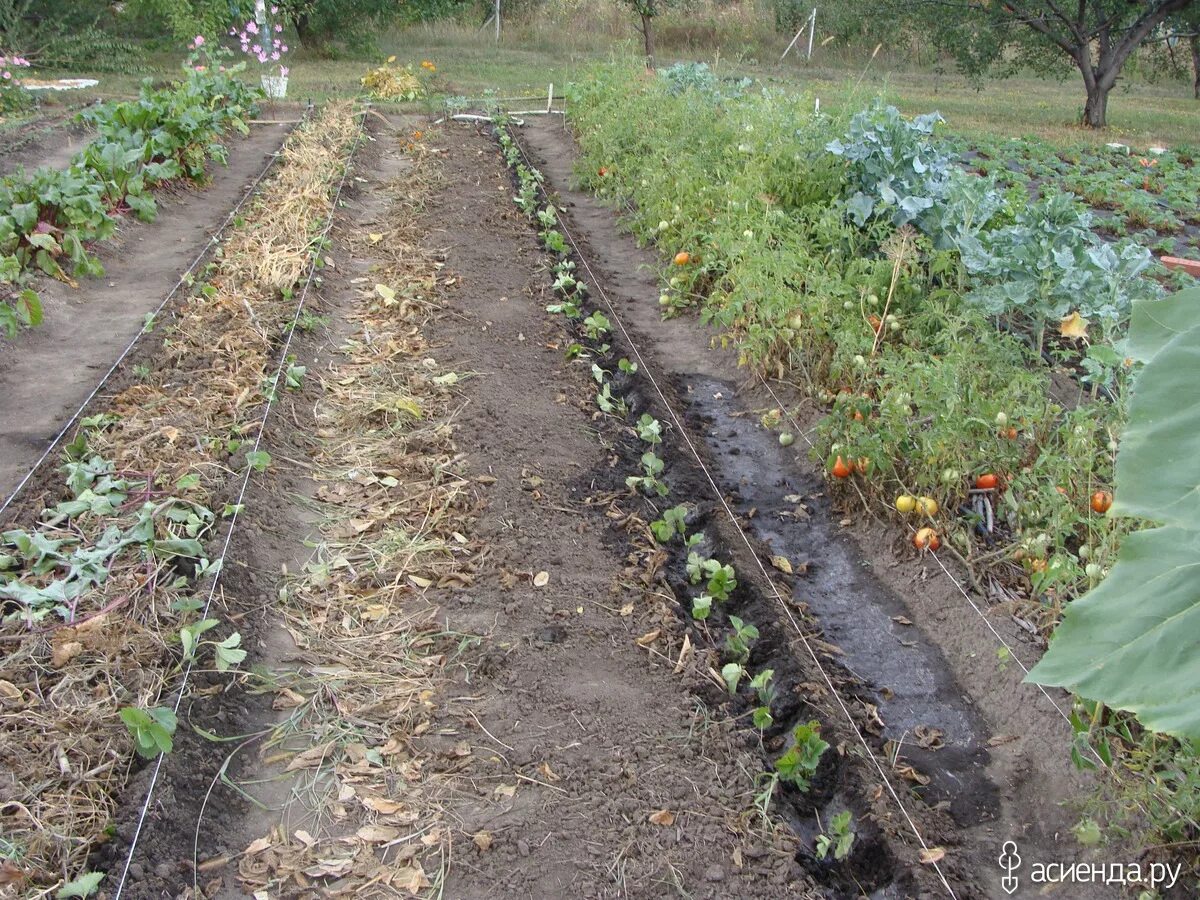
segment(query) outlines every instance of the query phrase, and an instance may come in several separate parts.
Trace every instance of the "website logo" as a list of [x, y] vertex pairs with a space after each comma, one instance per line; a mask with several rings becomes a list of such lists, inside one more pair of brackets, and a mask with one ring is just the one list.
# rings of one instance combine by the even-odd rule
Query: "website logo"
[[1011, 840], [1005, 842], [1002, 847], [1002, 851], [998, 861], [1000, 866], [1004, 873], [1001, 879], [1001, 886], [1010, 896], [1018, 889], [1019, 881], [1014, 872], [1020, 867], [1022, 860], [1017, 851], [1017, 844]]

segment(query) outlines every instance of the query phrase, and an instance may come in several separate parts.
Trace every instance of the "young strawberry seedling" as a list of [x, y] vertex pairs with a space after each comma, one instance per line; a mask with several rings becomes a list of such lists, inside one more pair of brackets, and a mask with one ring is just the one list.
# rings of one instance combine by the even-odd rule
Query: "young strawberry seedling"
[[686, 565], [687, 574], [692, 584], [698, 584], [702, 579], [707, 579], [706, 592], [719, 601], [726, 601], [737, 586], [734, 568], [730, 565], [721, 563], [716, 559], [701, 557], [699, 553], [693, 551], [689, 553]]
[[651, 530], [660, 543], [668, 543], [677, 535], [684, 536], [686, 527], [684, 522], [689, 508], [684, 504], [680, 504], [665, 510], [661, 518], [650, 523]]
[[815, 775], [822, 756], [830, 745], [820, 737], [820, 723], [814, 720], [796, 725], [792, 733], [794, 742], [791, 748], [776, 761], [775, 768], [781, 779], [791, 784], [802, 792], [807, 792]]
[[729, 620], [734, 632], [726, 637], [725, 648], [726, 652], [733, 660], [743, 664], [749, 660], [751, 645], [760, 636], [756, 626], [745, 622], [739, 617], [731, 615]]
[[601, 312], [595, 312], [585, 318], [583, 322], [585, 332], [590, 339], [596, 341], [600, 340], [603, 336], [609, 333], [611, 325], [610, 321]]
[[661, 443], [662, 439], [662, 430], [660, 422], [648, 413], [643, 413], [635, 427], [638, 435], [641, 440], [652, 445]]
[[161, 753], [170, 753], [173, 748], [173, 738], [177, 725], [176, 715], [171, 709], [164, 707], [157, 707], [146, 709], [135, 707], [125, 707], [120, 710], [119, 716], [135, 740], [137, 753], [144, 758], [152, 758]]
[[623, 419], [628, 413], [628, 408], [624, 398], [614, 396], [611, 392], [610, 384], [604, 383], [600, 391], [596, 396], [596, 402], [601, 411], [607, 414], [617, 415]]
[[745, 668], [739, 663], [729, 663], [722, 667], [721, 671], [721, 675], [731, 696], [735, 695], [739, 684], [742, 678], [748, 674]]
[[850, 854], [855, 837], [855, 833], [851, 829], [852, 814], [848, 809], [832, 817], [828, 836], [822, 832], [816, 837], [815, 851], [818, 859], [825, 859], [832, 847], [835, 860], [842, 861]]
[[664, 467], [664, 462], [651, 451], [648, 451], [641, 456], [641, 462], [644, 474], [643, 476], [629, 476], [626, 480], [627, 487], [641, 492], [647, 496], [666, 496], [669, 492], [669, 487], [657, 477], [663, 473]]

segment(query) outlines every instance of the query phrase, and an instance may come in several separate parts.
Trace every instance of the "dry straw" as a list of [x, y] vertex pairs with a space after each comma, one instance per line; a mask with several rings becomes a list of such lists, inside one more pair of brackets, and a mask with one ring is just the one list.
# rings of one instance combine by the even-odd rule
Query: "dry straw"
[[440, 882], [448, 851], [448, 834], [423, 786], [423, 760], [410, 740], [428, 727], [431, 698], [454, 640], [442, 632], [426, 590], [470, 584], [473, 548], [464, 536], [476, 502], [469, 482], [455, 473], [459, 460], [452, 443], [453, 375], [439, 372], [422, 327], [433, 314], [438, 285], [438, 263], [417, 245], [416, 209], [434, 177], [432, 160], [425, 157], [392, 185], [385, 229], [370, 235], [336, 228], [338, 258], [371, 262], [371, 277], [359, 281], [350, 318], [356, 329], [321, 382], [321, 398], [315, 409], [317, 446], [310, 475], [320, 514], [319, 540], [308, 565], [284, 586], [284, 625], [301, 649], [305, 664], [275, 680], [276, 706], [291, 711], [260, 746], [258, 778], [288, 778], [295, 801], [285, 811], [283, 825], [255, 841], [239, 861], [239, 873], [247, 893], [268, 888], [299, 889], [316, 871], [336, 875], [340, 892], [364, 897], [408, 895]]

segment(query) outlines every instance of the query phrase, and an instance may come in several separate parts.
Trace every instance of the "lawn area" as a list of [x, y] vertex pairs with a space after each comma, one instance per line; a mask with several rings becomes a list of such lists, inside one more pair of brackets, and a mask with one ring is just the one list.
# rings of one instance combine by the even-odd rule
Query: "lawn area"
[[[1152, 84], [1131, 80], [1111, 97], [1109, 130], [1100, 133], [1076, 125], [1083, 102], [1083, 86], [1075, 76], [1062, 81], [1028, 77], [988, 83], [981, 91], [956, 74], [927, 71], [888, 71], [886, 59], [851, 68], [840, 55], [816, 53], [812, 63], [790, 57], [782, 64], [767, 63], [778, 58], [779, 48], [765, 45], [752, 54], [742, 45], [734, 47], [714, 46], [690, 53], [683, 47], [667, 47], [660, 55], [660, 66], [682, 59], [704, 60], [722, 75], [749, 75], [768, 85], [809, 90], [828, 109], [859, 109], [877, 95], [909, 114], [939, 110], [953, 130], [963, 134], [1011, 137], [1034, 135], [1062, 144], [1124, 142], [1139, 148], [1156, 144], [1174, 145], [1200, 141], [1200, 106], [1181, 81]], [[503, 97], [544, 96], [549, 83], [559, 86], [579, 77], [595, 61], [634, 54], [633, 41], [594, 33], [574, 36], [532, 27], [514, 27], [504, 33], [498, 46], [489, 32], [445, 24], [410, 28], [379, 39], [382, 54], [396, 54], [401, 62], [431, 60], [438, 66], [435, 90], [442, 94], [478, 99], [491, 90]], [[364, 59], [320, 59], [301, 50], [292, 57], [289, 93], [293, 99], [317, 101], [357, 93], [360, 79], [372, 61]], [[103, 75], [95, 93], [81, 92], [51, 101], [72, 104], [99, 96], [130, 95], [144, 75]], [[176, 58], [155, 58], [153, 76], [163, 77], [173, 72]], [[47, 71], [47, 77], [86, 74]]]

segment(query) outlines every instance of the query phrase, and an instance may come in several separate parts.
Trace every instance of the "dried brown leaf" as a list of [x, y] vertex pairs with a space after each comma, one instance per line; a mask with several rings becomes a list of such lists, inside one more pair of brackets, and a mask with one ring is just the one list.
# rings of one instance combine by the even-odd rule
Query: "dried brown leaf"
[[362, 804], [367, 808], [380, 814], [389, 815], [396, 813], [404, 809], [404, 804], [400, 802], [380, 797], [367, 797], [361, 799]]
[[930, 865], [939, 862], [945, 857], [946, 853], [945, 849], [940, 847], [924, 848], [919, 852], [919, 859], [922, 864]]
[[637, 646], [648, 647], [657, 641], [661, 634], [661, 629], [655, 629], [636, 639]]
[[397, 828], [381, 825], [365, 825], [357, 830], [356, 835], [359, 839], [363, 840], [369, 843], [385, 843], [394, 840], [400, 836], [400, 832]]

